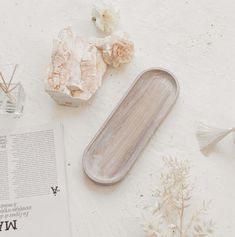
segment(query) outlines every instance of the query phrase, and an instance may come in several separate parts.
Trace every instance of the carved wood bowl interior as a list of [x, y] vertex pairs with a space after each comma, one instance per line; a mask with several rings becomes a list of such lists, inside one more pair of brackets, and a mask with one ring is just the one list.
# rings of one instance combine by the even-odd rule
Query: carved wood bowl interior
[[93, 180], [98, 183], [105, 184], [112, 184], [117, 182], [124, 178], [152, 136], [169, 112], [177, 99], [179, 92], [179, 86], [176, 78], [169, 72], [165, 70], [157, 68], [151, 68], [141, 73], [137, 78], [126, 94], [108, 118], [84, 152], [83, 163], [85, 173]]

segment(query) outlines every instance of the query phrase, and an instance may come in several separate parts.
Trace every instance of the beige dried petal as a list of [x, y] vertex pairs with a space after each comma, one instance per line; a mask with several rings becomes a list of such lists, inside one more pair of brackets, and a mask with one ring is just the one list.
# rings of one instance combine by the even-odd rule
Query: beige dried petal
[[114, 67], [118, 67], [122, 64], [125, 64], [130, 62], [133, 56], [134, 52], [134, 45], [132, 41], [130, 41], [126, 33], [116, 33], [107, 38], [106, 42], [103, 46], [103, 56], [104, 60], [108, 65], [112, 65]]

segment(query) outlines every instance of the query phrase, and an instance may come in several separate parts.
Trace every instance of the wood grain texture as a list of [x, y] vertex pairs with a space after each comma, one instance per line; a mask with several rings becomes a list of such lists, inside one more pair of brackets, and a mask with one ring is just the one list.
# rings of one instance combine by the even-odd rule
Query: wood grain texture
[[145, 71], [139, 75], [130, 89], [106, 121], [93, 140], [88, 146], [84, 154], [83, 161], [84, 170], [89, 177], [96, 182], [104, 184], [110, 184], [118, 182], [126, 175], [156, 130], [167, 115], [174, 104], [178, 96], [179, 90], [178, 82], [172, 74], [162, 69], [154, 68]]

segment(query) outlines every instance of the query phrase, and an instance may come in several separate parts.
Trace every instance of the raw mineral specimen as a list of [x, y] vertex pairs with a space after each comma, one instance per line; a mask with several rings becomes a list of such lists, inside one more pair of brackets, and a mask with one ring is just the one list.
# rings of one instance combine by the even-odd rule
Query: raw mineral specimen
[[133, 56], [134, 50], [134, 46], [133, 42], [129, 40], [128, 34], [123, 32], [116, 32], [104, 38], [86, 38], [75, 35], [69, 27], [61, 31], [57, 39], [54, 41], [48, 78], [46, 82], [46, 90], [57, 103], [70, 106], [78, 106], [81, 102], [89, 100], [95, 93], [102, 83], [102, 80], [108, 66], [118, 67], [123, 64], [130, 62]]
[[80, 102], [89, 100], [101, 85], [103, 77], [106, 71], [107, 66], [103, 59], [101, 51], [94, 45], [84, 38], [75, 35], [69, 27], [61, 31], [57, 39], [53, 43], [53, 48], [48, 78], [46, 84], [46, 90], [57, 103], [70, 106], [78, 106]]

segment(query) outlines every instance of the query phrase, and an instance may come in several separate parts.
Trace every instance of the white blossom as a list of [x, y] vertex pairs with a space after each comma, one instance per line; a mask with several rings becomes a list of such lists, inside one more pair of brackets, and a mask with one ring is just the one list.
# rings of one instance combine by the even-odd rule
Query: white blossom
[[119, 13], [119, 9], [110, 4], [109, 4], [102, 3], [94, 5], [94, 6], [92, 10], [92, 20], [98, 29], [102, 31], [107, 34], [109, 34], [113, 32], [118, 23], [120, 18]]

